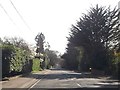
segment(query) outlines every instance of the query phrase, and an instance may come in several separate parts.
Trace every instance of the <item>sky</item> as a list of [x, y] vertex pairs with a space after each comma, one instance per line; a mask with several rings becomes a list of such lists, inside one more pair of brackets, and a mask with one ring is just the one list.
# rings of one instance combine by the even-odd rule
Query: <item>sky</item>
[[[35, 46], [35, 40], [34, 40], [36, 35], [41, 32], [44, 34], [45, 38], [46, 41], [49, 42], [50, 45], [52, 50], [56, 50], [60, 52], [62, 55], [65, 51], [66, 46], [67, 48], [67, 38], [65, 37], [69, 37], [69, 35], [70, 29], [72, 24], [76, 24], [76, 21], [81, 17], [83, 13], [87, 13], [87, 11], [92, 5], [93, 7], [97, 4], [101, 6], [105, 6], [108, 7], [109, 5], [113, 8], [118, 5], [118, 3], [120, 0], [0, 0], [0, 36], [1, 38], [6, 37], [19, 37], [23, 38], [26, 42], [34, 46]], [[16, 10], [17, 8], [17, 12]]]

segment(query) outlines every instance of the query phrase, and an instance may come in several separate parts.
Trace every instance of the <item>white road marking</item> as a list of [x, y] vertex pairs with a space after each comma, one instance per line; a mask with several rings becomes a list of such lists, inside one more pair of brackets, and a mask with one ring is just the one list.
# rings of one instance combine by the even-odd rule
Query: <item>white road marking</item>
[[45, 73], [46, 75], [47, 73], [48, 72], [44, 73], [44, 77], [35, 82], [28, 90], [30, 90], [32, 88], [40, 81], [45, 77]]
[[24, 84], [19, 88], [24, 88], [30, 85], [32, 81], [33, 82], [37, 80], [35, 79], [34, 79], [29, 82]]
[[119, 85], [119, 83], [117, 82], [113, 82], [115, 83], [98, 83], [96, 84], [103, 85]]
[[81, 85], [77, 83], [78, 86], [81, 87], [83, 87]]
[[37, 81], [28, 89], [29, 90], [35, 86], [41, 79]]
[[98, 86], [93, 85], [89, 86], [86, 87], [90, 87], [94, 88], [101, 87], [97, 85]]

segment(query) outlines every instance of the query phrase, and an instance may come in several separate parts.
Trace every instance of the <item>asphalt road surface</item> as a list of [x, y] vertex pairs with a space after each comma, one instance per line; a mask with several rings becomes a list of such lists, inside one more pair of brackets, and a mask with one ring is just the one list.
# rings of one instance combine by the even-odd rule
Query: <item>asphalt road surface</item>
[[49, 70], [47, 73], [43, 74], [36, 74], [37, 76], [38, 81], [37, 81], [28, 89], [30, 90], [34, 88], [48, 88], [46, 89], [55, 88], [53, 89], [57, 88], [61, 88], [63, 89], [70, 88], [119, 88], [120, 83], [119, 85], [118, 80], [109, 79], [109, 77], [95, 77], [94, 75], [94, 77], [89, 74], [91, 73], [78, 73], [73, 71], [63, 70], [57, 70], [53, 69], [55, 70]]

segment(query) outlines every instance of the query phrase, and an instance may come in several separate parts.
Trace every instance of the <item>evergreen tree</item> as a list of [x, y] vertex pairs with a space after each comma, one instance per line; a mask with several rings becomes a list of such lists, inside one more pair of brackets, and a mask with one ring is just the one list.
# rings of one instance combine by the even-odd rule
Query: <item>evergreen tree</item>
[[[104, 69], [108, 66], [109, 58], [109, 51], [117, 45], [119, 40], [120, 35], [120, 31], [118, 27], [119, 27], [119, 17], [118, 19], [119, 13], [117, 9], [110, 10], [112, 9], [108, 8], [106, 9], [103, 7], [99, 7], [97, 4], [96, 7], [92, 7], [89, 11], [88, 14], [84, 14], [77, 23], [76, 25], [72, 25], [71, 31], [70, 33], [70, 37], [68, 37], [68, 41], [74, 46], [72, 48], [78, 47], [82, 47], [84, 50], [84, 58], [82, 58], [81, 63], [86, 63], [85, 65], [91, 67], [95, 69], [103, 70]], [[74, 56], [68, 52], [67, 53], [67, 57], [72, 56], [70, 57]], [[68, 44], [68, 49], [66, 50], [69, 50], [71, 48]], [[67, 62], [68, 63], [70, 62], [70, 58]], [[71, 62], [74, 62], [74, 59], [72, 59], [73, 61]], [[80, 64], [82, 65], [84, 64]]]
[[39, 33], [35, 38], [37, 49], [36, 48], [36, 52], [40, 57], [40, 53], [43, 54], [44, 52], [44, 44], [45, 36], [41, 33]]

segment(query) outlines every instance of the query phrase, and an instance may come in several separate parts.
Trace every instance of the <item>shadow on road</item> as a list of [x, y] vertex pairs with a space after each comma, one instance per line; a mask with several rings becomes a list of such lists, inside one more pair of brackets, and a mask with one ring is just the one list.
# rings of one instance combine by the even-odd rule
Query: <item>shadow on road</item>
[[[104, 77], [108, 77], [105, 79], [111, 80], [112, 78], [107, 76], [95, 75], [93, 75], [89, 72], [84, 72], [80, 73], [76, 72], [72, 72], [72, 73], [53, 73], [45, 74], [37, 73], [39, 74], [35, 73], [32, 73], [26, 76], [26, 75], [22, 77], [32, 78], [41, 79], [60, 79], [58, 80], [65, 79], [69, 79], [74, 78], [78, 79], [83, 78], [91, 78], [100, 79]], [[60, 72], [61, 70], [52, 69], [51, 71], [59, 71]], [[116, 80], [118, 81], [117, 78]], [[111, 82], [113, 82], [112, 80]]]
[[[120, 87], [116, 84], [112, 84], [118, 82], [118, 80], [112, 80], [108, 78], [109, 79], [105, 80], [104, 79], [103, 77], [92, 75], [92, 74], [87, 72], [86, 74], [86, 72], [82, 73], [75, 72], [73, 71], [74, 72], [70, 71], [60, 70], [52, 69], [54, 70], [50, 70], [50, 72], [45, 74], [43, 73], [44, 74], [40, 73], [32, 73], [28, 75], [24, 75], [21, 77], [37, 79], [39, 80], [42, 79], [40, 83], [41, 87], [43, 85], [44, 88], [32, 88], [28, 90], [99, 90], [97, 89], [102, 90], [118, 90], [119, 88]], [[58, 87], [61, 82], [64, 86], [64, 84], [67, 85], [67, 84], [71, 86], [72, 88], [61, 88], [63, 87], [57, 88], [45, 88], [43, 84], [52, 83], [51, 81], [54, 80], [52, 81], [56, 80], [54, 84], [52, 85], [57, 84], [58, 84]], [[73, 85], [74, 83], [77, 84], [81, 85], [81, 87], [76, 87], [76, 88], [72, 87], [72, 83]], [[94, 80], [99, 79], [102, 78], [103, 80], [100, 80], [99, 83], [94, 83], [97, 81], [94, 81]], [[89, 85], [86, 87], [82, 87], [82, 85], [84, 86], [83, 84]], [[98, 87], [87, 87], [90, 86], [91, 85], [94, 86], [100, 86]], [[93, 81], [94, 82], [90, 83], [92, 79], [93, 79]], [[38, 85], [40, 84], [36, 85], [36, 86], [40, 86]], [[2, 90], [6, 90], [8, 89], [4, 89]], [[74, 79], [73, 80], [73, 81], [70, 80]], [[10, 89], [13, 90], [15, 89]], [[24, 89], [27, 90], [29, 89]], [[80, 82], [79, 80], [80, 78]], [[89, 80], [90, 78], [90, 82]], [[24, 90], [23, 88], [22, 90]], [[77, 80], [79, 81], [76, 81]]]
[[[82, 79], [86, 78], [90, 79], [88, 78], [93, 79], [91, 78], [95, 79], [99, 79], [103, 77], [92, 75], [90, 74], [92, 73], [78, 73], [74, 72], [68, 73], [63, 72], [65, 73], [60, 72], [62, 73], [56, 73], [42, 74], [36, 74], [38, 73], [31, 74], [28, 76], [24, 76], [22, 77], [32, 78], [46, 80], [57, 80], [55, 79], [60, 80], [65, 80], [76, 79], [74, 78], [78, 79]], [[110, 87], [114, 88], [118, 88], [118, 85], [115, 84], [115, 85], [111, 83], [118, 82], [118, 80], [114, 80], [114, 81], [108, 78], [106, 78], [108, 79], [104, 81], [100, 81], [100, 83], [95, 83], [94, 86], [100, 86], [100, 88], [107, 88], [105, 90]], [[59, 72], [61, 71], [59, 70], [58, 70]], [[56, 70], [51, 70], [54, 71]]]

